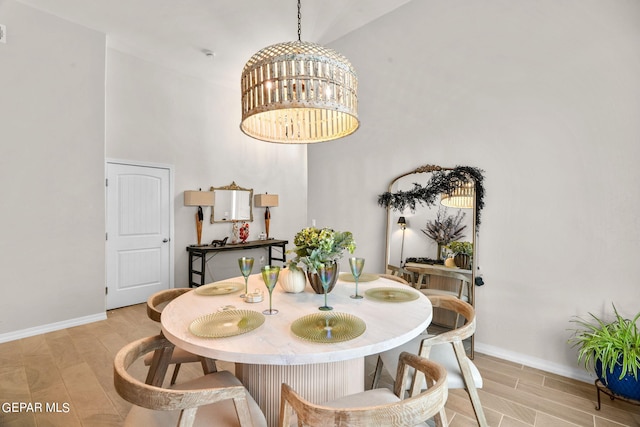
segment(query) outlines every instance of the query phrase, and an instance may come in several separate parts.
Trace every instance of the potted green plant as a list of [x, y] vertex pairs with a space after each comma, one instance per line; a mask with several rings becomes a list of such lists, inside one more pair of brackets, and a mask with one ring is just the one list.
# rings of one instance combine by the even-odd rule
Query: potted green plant
[[343, 232], [335, 231], [329, 228], [324, 228], [320, 229], [313, 227], [308, 227], [298, 232], [294, 238], [294, 242], [295, 248], [286, 252], [296, 254], [288, 263], [290, 270], [300, 269], [301, 264], [307, 269], [307, 276], [312, 287], [316, 293], [322, 294], [324, 291], [317, 276], [317, 269], [322, 264], [332, 264], [335, 269], [334, 280], [329, 286], [329, 291], [334, 287], [338, 275], [337, 272], [338, 268], [337, 261], [342, 257], [345, 250], [352, 254], [355, 250], [356, 246], [352, 233], [347, 231]]
[[455, 241], [448, 244], [447, 248], [452, 252], [456, 266], [463, 269], [470, 269], [471, 264], [471, 260], [473, 253], [473, 244], [470, 242], [463, 242]]
[[640, 335], [637, 323], [640, 316], [640, 312], [632, 319], [623, 318], [613, 304], [614, 316], [609, 322], [590, 313], [591, 319], [588, 321], [577, 317], [571, 320], [580, 327], [573, 330], [573, 336], [569, 339], [569, 343], [578, 348], [578, 361], [589, 371], [595, 370], [596, 375], [600, 380], [613, 394], [630, 399], [640, 400], [640, 383], [638, 379], [638, 372], [640, 368]]

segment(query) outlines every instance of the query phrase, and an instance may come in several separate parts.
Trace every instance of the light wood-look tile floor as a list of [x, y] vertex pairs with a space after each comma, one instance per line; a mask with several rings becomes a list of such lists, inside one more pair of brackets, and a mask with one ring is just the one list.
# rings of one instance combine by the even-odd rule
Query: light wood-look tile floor
[[[58, 426], [63, 427], [83, 426], [88, 427], [119, 426], [131, 406], [117, 395], [113, 387], [112, 362], [115, 354], [123, 345], [136, 339], [158, 333], [160, 326], [147, 318], [144, 304], [108, 311], [107, 320], [1, 344], [0, 345], [0, 427]], [[477, 353], [474, 362], [484, 377], [484, 388], [479, 392], [489, 424], [498, 427], [551, 427], [580, 426], [599, 427], [640, 426], [640, 407], [603, 397], [601, 411], [595, 411], [595, 386]], [[446, 407], [451, 427], [476, 426], [471, 407], [464, 390], [451, 390]], [[202, 374], [200, 367], [195, 364], [183, 365], [178, 381]], [[364, 382], [369, 385], [376, 358], [367, 358], [367, 377]], [[19, 412], [11, 404], [32, 404]], [[233, 364], [223, 363], [219, 368], [233, 370]], [[136, 367], [142, 377], [146, 369], [141, 364]], [[381, 385], [389, 385], [391, 380], [388, 376], [382, 379]]]

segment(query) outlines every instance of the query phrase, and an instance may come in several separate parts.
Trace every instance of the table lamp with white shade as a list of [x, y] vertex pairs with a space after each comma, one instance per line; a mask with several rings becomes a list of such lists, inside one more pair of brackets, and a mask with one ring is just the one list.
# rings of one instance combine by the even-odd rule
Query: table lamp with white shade
[[279, 203], [278, 195], [274, 194], [263, 194], [258, 194], [254, 196], [254, 203], [255, 207], [265, 207], [265, 232], [268, 240], [269, 238], [269, 230], [270, 220], [271, 216], [269, 208], [272, 207], [277, 207]]
[[214, 206], [215, 199], [214, 199], [214, 191], [184, 191], [184, 206], [197, 206], [198, 209], [195, 215], [197, 238], [197, 245], [201, 247], [202, 224], [204, 215], [203, 214], [202, 206]]

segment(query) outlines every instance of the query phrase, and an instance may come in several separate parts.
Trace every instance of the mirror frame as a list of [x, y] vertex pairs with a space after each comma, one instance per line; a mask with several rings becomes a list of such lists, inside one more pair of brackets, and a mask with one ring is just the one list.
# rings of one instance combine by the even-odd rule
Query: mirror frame
[[[473, 204], [472, 227], [473, 261], [471, 272], [471, 293], [470, 298], [475, 308], [475, 300], [476, 272], [478, 264], [477, 249], [477, 237], [481, 211], [484, 206], [484, 191], [482, 170], [469, 167], [459, 167], [451, 168], [434, 165], [425, 165], [400, 175], [391, 180], [388, 186], [387, 192], [379, 196], [378, 204], [386, 208], [386, 216], [385, 271], [389, 264], [391, 254], [390, 249], [390, 238], [393, 228], [391, 211], [401, 211], [408, 208], [414, 212], [417, 204], [428, 206], [433, 206], [440, 201], [430, 199], [431, 192], [428, 186], [416, 188], [416, 191], [392, 193], [392, 187], [400, 179], [413, 174], [443, 172], [443, 179], [438, 184], [440, 190], [450, 191], [462, 181], [466, 182], [473, 181], [475, 187]], [[471, 338], [470, 357], [474, 356], [474, 334]], [[420, 195], [420, 189], [426, 192]], [[445, 191], [438, 191], [439, 195]]]
[[210, 222], [211, 224], [216, 223], [235, 222], [246, 221], [253, 222], [253, 188], [244, 188], [239, 186], [233, 181], [230, 185], [221, 187], [210, 187], [210, 191], [213, 191], [215, 196], [215, 190], [245, 191], [249, 192], [249, 206], [250, 218], [249, 220], [243, 219], [216, 220], [214, 218], [214, 214], [216, 205], [212, 206], [211, 211]]

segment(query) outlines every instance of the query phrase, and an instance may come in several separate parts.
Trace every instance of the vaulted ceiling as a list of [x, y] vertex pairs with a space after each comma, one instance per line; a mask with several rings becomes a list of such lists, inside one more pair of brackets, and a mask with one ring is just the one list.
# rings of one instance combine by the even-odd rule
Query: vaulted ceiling
[[[212, 80], [223, 85], [238, 85], [243, 64], [256, 52], [269, 45], [297, 39], [297, 4], [294, 0], [52, 0], [19, 0], [23, 3], [106, 34], [109, 46], [194, 76]], [[302, 40], [323, 44], [327, 44], [392, 11], [411, 0], [307, 0], [302, 2]]]

